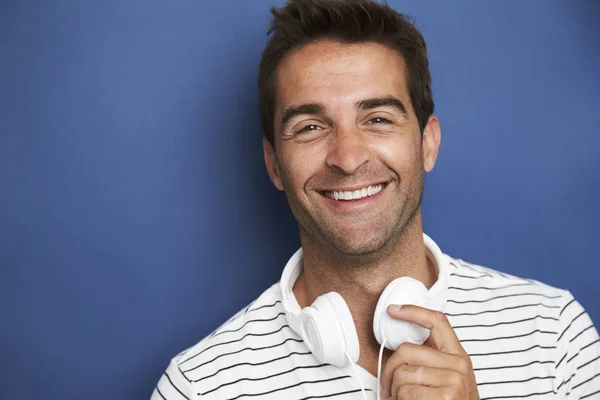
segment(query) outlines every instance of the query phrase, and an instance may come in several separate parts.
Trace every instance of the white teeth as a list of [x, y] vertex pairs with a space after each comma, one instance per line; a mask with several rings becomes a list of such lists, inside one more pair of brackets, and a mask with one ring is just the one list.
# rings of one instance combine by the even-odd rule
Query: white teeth
[[337, 200], [356, 200], [370, 196], [372, 196], [376, 194], [383, 189], [384, 185], [382, 184], [370, 186], [352, 191], [330, 191], [324, 192], [325, 196], [332, 199]]

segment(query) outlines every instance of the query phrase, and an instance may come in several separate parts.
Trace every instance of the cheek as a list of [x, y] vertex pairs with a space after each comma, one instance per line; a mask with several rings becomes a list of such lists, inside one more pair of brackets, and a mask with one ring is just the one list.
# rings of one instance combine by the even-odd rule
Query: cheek
[[421, 149], [418, 143], [405, 137], [395, 137], [377, 143], [375, 147], [378, 154], [382, 162], [401, 176], [400, 172], [415, 168], [415, 164], [421, 164], [418, 168], [422, 168], [422, 164], [419, 160], [421, 159]]
[[293, 191], [297, 192], [303, 190], [306, 184], [313, 176], [317, 175], [323, 163], [326, 153], [319, 146], [299, 146], [295, 145], [285, 149], [282, 158], [282, 167], [285, 178]]

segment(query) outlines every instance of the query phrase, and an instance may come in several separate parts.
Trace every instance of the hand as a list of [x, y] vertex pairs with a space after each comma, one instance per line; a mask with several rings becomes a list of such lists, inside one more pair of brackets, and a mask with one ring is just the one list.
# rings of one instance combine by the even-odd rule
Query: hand
[[400, 308], [391, 304], [387, 310], [390, 316], [397, 319], [414, 323], [430, 330], [430, 335], [423, 345], [419, 345], [406, 342], [400, 345], [391, 356], [384, 367], [381, 376], [382, 395], [386, 398], [390, 397], [394, 400], [415, 399], [479, 400], [477, 386], [470, 358], [461, 345], [446, 317], [443, 313], [412, 305], [404, 305]]

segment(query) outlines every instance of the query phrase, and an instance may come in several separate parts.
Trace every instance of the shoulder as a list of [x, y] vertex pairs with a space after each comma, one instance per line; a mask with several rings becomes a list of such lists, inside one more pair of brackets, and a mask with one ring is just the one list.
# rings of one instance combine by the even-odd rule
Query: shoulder
[[[193, 363], [197, 367], [199, 362], [211, 357], [204, 354], [211, 353], [223, 354], [230, 348], [234, 347], [238, 342], [242, 342], [249, 337], [260, 335], [267, 335], [273, 331], [280, 330], [286, 325], [285, 314], [282, 304], [278, 284], [269, 288], [254, 301], [242, 309], [213, 332], [193, 346], [178, 354], [173, 360], [180, 366], [185, 373]], [[215, 352], [210, 351], [215, 348], [219, 349]]]
[[281, 295], [278, 283], [269, 288], [253, 302], [242, 309], [212, 333], [197, 343], [174, 357], [156, 389], [178, 387], [172, 376], [178, 376], [181, 383], [189, 388], [189, 392], [198, 397], [217, 388], [225, 382], [236, 381], [229, 372], [235, 367], [251, 364], [255, 360], [262, 357], [271, 358], [276, 357], [276, 352], [286, 348], [293, 341], [302, 342], [291, 329], [285, 320], [285, 313], [281, 301]]
[[[511, 390], [529, 391], [529, 382], [553, 381], [552, 385], [561, 398], [570, 398], [569, 394], [583, 397], [598, 390], [600, 385], [600, 341], [593, 323], [581, 305], [569, 291], [551, 286], [536, 280], [519, 277], [496, 270], [446, 256], [448, 261], [448, 298], [445, 311], [459, 339], [473, 361], [481, 390], [492, 387], [499, 391], [500, 382], [512, 382]], [[502, 366], [503, 374], [497, 375], [498, 366]]]
[[565, 299], [568, 294], [566, 290], [551, 286], [537, 280], [517, 276], [505, 273], [497, 270], [458, 259], [445, 255], [448, 261], [449, 269], [449, 290], [463, 293], [472, 292], [466, 296], [470, 298], [479, 297], [474, 295], [486, 293], [483, 297], [492, 297], [497, 298], [500, 294], [506, 297], [515, 296], [525, 296], [529, 295], [542, 297], [549, 300], [553, 303], [560, 304], [565, 302]]
[[461, 333], [465, 341], [474, 341], [478, 348], [486, 344], [515, 344], [517, 339], [525, 345], [524, 339], [539, 344], [541, 335], [544, 339], [544, 346], [553, 346], [550, 342], [555, 342], [561, 316], [561, 312], [572, 298], [568, 291], [548, 285], [536, 280], [519, 277], [486, 267], [446, 256], [448, 263], [448, 294], [445, 312], [451, 319], [456, 330]]
[[[558, 330], [562, 312], [572, 299], [571, 294], [566, 290], [548, 285], [537, 280], [520, 277], [489, 268], [446, 256], [448, 260], [448, 298], [445, 311], [450, 315], [459, 326], [482, 325], [498, 328], [517, 328], [528, 329], [530, 333], [538, 330], [544, 332], [554, 332]], [[470, 334], [476, 331], [468, 330]]]

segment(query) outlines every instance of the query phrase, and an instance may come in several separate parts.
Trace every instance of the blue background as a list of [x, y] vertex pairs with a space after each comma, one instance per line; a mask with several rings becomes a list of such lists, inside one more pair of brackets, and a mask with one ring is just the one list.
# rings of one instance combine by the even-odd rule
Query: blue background
[[[271, 0], [203, 1], [194, 0], [40, 1], [0, 0], [0, 399], [146, 399], [172, 356], [199, 340], [277, 280], [284, 263], [298, 245], [298, 234], [283, 195], [272, 188], [263, 166], [256, 96], [257, 69], [268, 23]], [[598, 324], [600, 317], [597, 255], [600, 183], [598, 161], [600, 114], [600, 1], [389, 1], [400, 11], [414, 15], [429, 45], [437, 113], [443, 126], [443, 142], [437, 167], [427, 178], [424, 206], [425, 228], [445, 252], [467, 260], [571, 290]]]

